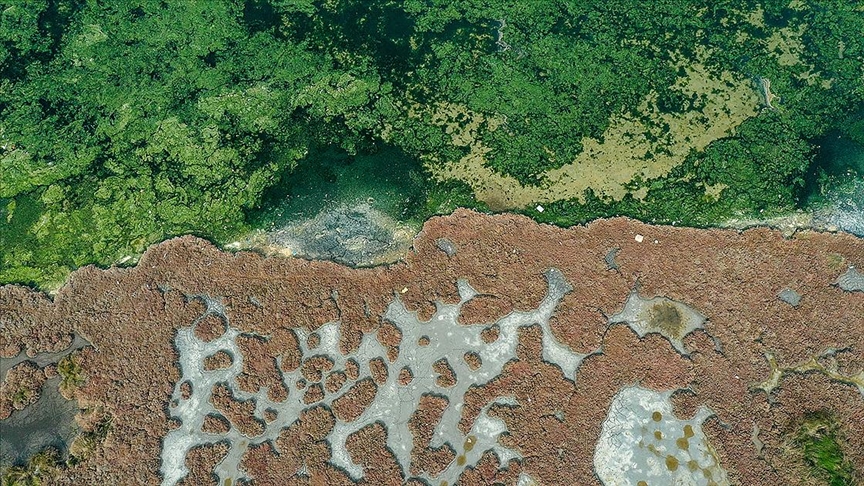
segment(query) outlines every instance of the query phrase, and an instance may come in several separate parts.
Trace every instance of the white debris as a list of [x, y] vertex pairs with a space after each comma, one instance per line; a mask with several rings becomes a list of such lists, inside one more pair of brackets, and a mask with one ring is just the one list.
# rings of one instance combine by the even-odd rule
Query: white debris
[[636, 234], [634, 240], [639, 243], [643, 242], [644, 238], [644, 236], [640, 234]]

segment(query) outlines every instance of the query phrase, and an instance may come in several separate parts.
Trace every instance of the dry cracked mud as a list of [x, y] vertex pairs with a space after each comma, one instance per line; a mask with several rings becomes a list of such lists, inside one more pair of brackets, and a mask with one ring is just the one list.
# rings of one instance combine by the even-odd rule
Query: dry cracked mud
[[[618, 217], [564, 230], [512, 215], [488, 216], [460, 209], [451, 216], [429, 219], [402, 261], [386, 267], [351, 269], [334, 263], [223, 252], [204, 240], [185, 236], [150, 247], [135, 268], [80, 268], [53, 298], [18, 286], [0, 287], [0, 354], [4, 359], [61, 351], [78, 335], [90, 343], [75, 354], [83, 382], [65, 391], [77, 400], [79, 433], [89, 438], [86, 456], [60, 469], [56, 481], [65, 484], [413, 484], [818, 484], [789, 444], [791, 433], [810, 414], [827, 412], [837, 419], [841, 450], [859, 478], [864, 474], [864, 292], [857, 284], [858, 268], [864, 268], [864, 241], [849, 235], [798, 232], [789, 240], [773, 229], [707, 230], [652, 226]], [[27, 361], [3, 377], [4, 401], [11, 389], [29, 403], [28, 387], [50, 383], [51, 367]], [[777, 296], [789, 288], [799, 297], [794, 306]]]

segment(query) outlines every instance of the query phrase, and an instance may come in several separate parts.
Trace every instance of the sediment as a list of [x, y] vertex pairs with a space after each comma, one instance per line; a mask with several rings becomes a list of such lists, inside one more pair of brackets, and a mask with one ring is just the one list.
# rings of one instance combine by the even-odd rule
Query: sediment
[[[800, 457], [789, 450], [789, 438], [806, 415], [827, 410], [838, 421], [842, 452], [860, 477], [864, 477], [864, 395], [853, 385], [836, 377], [855, 377], [864, 370], [864, 292], [845, 290], [835, 283], [851, 268], [864, 268], [864, 241], [850, 235], [799, 231], [790, 239], [764, 227], [742, 231], [657, 227], [618, 217], [568, 229], [538, 224], [520, 215], [484, 215], [460, 209], [452, 215], [429, 220], [402, 261], [385, 267], [354, 269], [328, 262], [223, 252], [204, 240], [186, 236], [151, 246], [133, 269], [85, 267], [73, 273], [53, 298], [18, 286], [0, 287], [0, 357], [61, 351], [78, 334], [92, 344], [78, 352], [84, 382], [72, 392], [80, 407], [110, 414], [111, 429], [85, 460], [62, 470], [63, 483], [159, 484], [163, 439], [181, 425], [171, 415], [171, 402], [181, 376], [177, 332], [204, 316], [198, 339], [215, 339], [227, 328], [210, 313], [214, 298], [236, 332], [243, 365], [236, 384], [246, 392], [268, 387], [273, 401], [305, 392], [280, 388], [279, 378], [292, 369], [304, 374], [304, 386], [318, 380], [344, 395], [353, 379], [369, 385], [333, 408], [312, 400], [275, 441], [250, 445], [239, 465], [256, 484], [401, 484], [423, 472], [431, 478], [455, 460], [465, 444], [438, 445], [430, 432], [449, 405], [432, 396], [420, 403], [407, 424], [414, 438], [409, 468], [403, 468], [388, 445], [386, 428], [375, 422], [348, 436], [345, 445], [352, 462], [362, 468], [360, 480], [333, 464], [327, 434], [341, 418], [353, 417], [380, 385], [347, 365], [337, 374], [304, 354], [327, 336], [311, 336], [327, 323], [338, 323], [338, 352], [352, 356], [370, 334], [395, 358], [400, 347], [421, 345], [402, 341], [384, 317], [395, 297], [421, 321], [430, 319], [442, 304], [460, 304], [459, 280], [469, 283], [477, 295], [459, 309], [458, 325], [483, 325], [483, 340], [495, 338], [493, 324], [513, 312], [537, 310], [548, 294], [548, 270], [557, 269], [572, 289], [561, 297], [547, 323], [520, 327], [515, 356], [496, 377], [465, 392], [459, 428], [466, 435], [479, 416], [505, 424], [507, 433], [498, 437], [499, 446], [519, 456], [502, 465], [492, 452], [482, 453], [477, 464], [461, 473], [460, 484], [516, 483], [523, 476], [542, 484], [598, 484], [593, 458], [605, 419], [618, 392], [634, 385], [655, 391], [686, 390], [672, 394], [674, 414], [685, 421], [704, 407], [712, 412], [701, 428], [732, 484], [806, 484], [813, 481]], [[684, 353], [658, 332], [640, 337], [630, 326], [609, 324], [635, 291], [643, 300], [658, 297], [686, 304], [706, 319], [679, 339]], [[230, 447], [220, 442], [192, 449], [186, 458], [186, 484], [206, 484]], [[572, 381], [544, 353], [548, 335], [579, 358]], [[831, 372], [786, 373], [767, 391], [762, 386], [774, 372], [768, 355], [782, 368], [793, 368], [814, 358]], [[212, 424], [233, 423], [235, 398], [223, 390]], [[793, 289], [801, 298], [795, 307], [777, 298], [783, 289]], [[244, 430], [251, 434], [265, 427], [254, 419]], [[614, 248], [614, 266], [606, 258]]]

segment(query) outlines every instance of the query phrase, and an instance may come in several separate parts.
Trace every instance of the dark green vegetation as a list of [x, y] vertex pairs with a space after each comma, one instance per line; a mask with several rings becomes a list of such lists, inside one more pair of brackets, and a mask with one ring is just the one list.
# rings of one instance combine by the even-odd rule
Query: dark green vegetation
[[[0, 3], [0, 281], [55, 287], [69, 270], [88, 263], [111, 264], [167, 236], [194, 233], [223, 243], [296, 207], [281, 207], [277, 197], [320, 190], [321, 184], [356, 189], [364, 184], [342, 184], [369, 171], [364, 197], [384, 183], [393, 216], [416, 220], [457, 205], [477, 205], [463, 187], [430, 184], [418, 161], [455, 161], [465, 154], [423, 109], [410, 116], [411, 106], [450, 102], [479, 113], [506, 117], [506, 128], [484, 134], [490, 166], [525, 183], [536, 183], [544, 171], [568, 163], [580, 150], [581, 136], [600, 137], [613, 114], [634, 110], [651, 90], [660, 94], [659, 105], [667, 113], [685, 109], [694, 100], [678, 99], [667, 89], [680, 73], [670, 64], [670, 51], [693, 57], [695, 45], [711, 49], [708, 66], [747, 77], [770, 77], [778, 108], [748, 120], [736, 134], [692, 155], [668, 177], [646, 182], [652, 188], [645, 200], [603, 201], [589, 194], [586, 203], [567, 201], [550, 204], [541, 217], [564, 225], [616, 213], [652, 220], [708, 225], [736, 214], [795, 208], [816, 151], [809, 141], [835, 128], [856, 141], [864, 138], [861, 118], [864, 15], [854, 1], [818, 0], [802, 11], [790, 10], [786, 1], [763, 1], [765, 26], [747, 23], [750, 1], [701, 2], [680, 0], [652, 3], [618, 0], [502, 2], [447, 1], [287, 0], [209, 1], [167, 0], [88, 2], [81, 0], [32, 0]], [[761, 43], [779, 28], [804, 26], [802, 64], [782, 65]], [[704, 196], [704, 184], [728, 185], [719, 200]], [[802, 80], [811, 66], [830, 86]], [[366, 165], [373, 156], [386, 169], [396, 159], [391, 174]]]
[[0, 471], [0, 486], [38, 486], [44, 484], [51, 484], [62, 473], [63, 469], [81, 462], [91, 455], [103, 442], [112, 428], [111, 420], [107, 415], [96, 423], [92, 430], [83, 431], [76, 437], [71, 450], [64, 460], [57, 448], [50, 446], [33, 455], [22, 465], [14, 465], [4, 464]]
[[28, 461], [26, 465], [4, 467], [0, 473], [0, 479], [2, 486], [38, 486], [46, 482], [50, 483], [57, 476], [59, 467], [61, 467], [60, 454], [56, 449], [48, 447], [39, 453], [32, 456]]
[[279, 181], [263, 194], [260, 210], [250, 211], [248, 220], [255, 227], [275, 227], [300, 219], [311, 218], [328, 207], [345, 202], [364, 200], [377, 209], [402, 221], [414, 223], [418, 226], [431, 214], [453, 211], [456, 207], [477, 205], [470, 194], [470, 188], [460, 187], [458, 183], [432, 184], [426, 180], [427, 176], [416, 160], [395, 147], [385, 146], [353, 155], [342, 149], [331, 147], [321, 152], [310, 154], [299, 162], [293, 171], [285, 171]]
[[844, 455], [839, 443], [841, 439], [836, 420], [827, 412], [822, 412], [809, 415], [800, 426], [795, 443], [802, 451], [806, 464], [812, 468], [814, 476], [823, 480], [831, 486], [850, 486], [857, 484], [854, 469], [850, 463], [844, 459]]

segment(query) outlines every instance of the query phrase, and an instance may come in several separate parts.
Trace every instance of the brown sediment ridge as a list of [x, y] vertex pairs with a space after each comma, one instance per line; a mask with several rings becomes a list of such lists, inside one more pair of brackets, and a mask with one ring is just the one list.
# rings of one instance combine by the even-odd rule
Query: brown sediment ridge
[[[194, 295], [220, 297], [231, 326], [243, 333], [241, 389], [269, 388], [273, 400], [299, 393], [323, 393], [320, 388], [349, 390], [350, 370], [332, 376], [326, 358], [303, 356], [293, 328], [313, 332], [327, 322], [340, 322], [340, 348], [344, 354], [356, 350], [365, 334], [375, 334], [390, 349], [423, 344], [402, 342], [381, 317], [396, 295], [424, 321], [433, 315], [436, 302], [459, 303], [457, 280], [465, 279], [479, 294], [461, 309], [460, 324], [493, 323], [512, 311], [536, 309], [548, 291], [543, 271], [556, 267], [573, 288], [558, 304], [549, 323], [556, 339], [585, 357], [572, 381], [563, 379], [560, 368], [544, 360], [539, 325], [521, 329], [516, 355], [499, 376], [465, 394], [461, 428], [467, 431], [483, 407], [498, 396], [515, 397], [517, 405], [492, 405], [487, 414], [505, 422], [508, 432], [498, 441], [523, 457], [502, 466], [491, 452], [462, 474], [460, 484], [511, 483], [523, 472], [540, 484], [597, 484], [592, 459], [605, 417], [618, 390], [633, 384], [656, 390], [688, 389], [673, 396], [677, 416], [690, 419], [701, 404], [717, 414], [704, 423], [704, 432], [733, 484], [803, 484], [811, 481], [799, 455], [789, 452], [789, 436], [807, 413], [828, 410], [838, 419], [845, 457], [864, 478], [864, 398], [851, 379], [864, 370], [864, 292], [847, 292], [832, 284], [850, 266], [864, 267], [864, 241], [848, 235], [801, 232], [787, 240], [777, 231], [758, 228], [742, 232], [652, 226], [619, 217], [568, 229], [538, 224], [520, 215], [484, 215], [460, 209], [451, 216], [429, 219], [402, 262], [386, 267], [352, 269], [331, 263], [223, 252], [204, 240], [184, 236], [152, 246], [133, 269], [87, 267], [74, 272], [52, 300], [37, 292], [17, 286], [0, 287], [0, 357], [54, 350], [76, 332], [93, 344], [79, 353], [85, 383], [73, 392], [83, 408], [103, 410], [113, 418], [108, 435], [83, 462], [63, 470], [63, 482], [122, 484], [158, 484], [162, 438], [179, 425], [169, 417], [169, 403], [180, 373], [174, 335], [204, 314], [206, 305]], [[378, 378], [357, 380], [356, 391], [330, 409], [311, 400], [296, 422], [281, 432], [276, 442], [250, 446], [241, 463], [255, 484], [353, 484], [349, 474], [331, 465], [327, 435], [338, 417], [357, 416], [376, 393]], [[429, 431], [447, 405], [432, 397], [422, 403], [408, 423], [415, 436], [410, 470], [403, 471], [386, 444], [386, 428], [377, 423], [349, 436], [345, 443], [353, 461], [363, 467], [363, 484], [399, 484], [423, 471], [433, 475], [445, 469], [468, 443], [431, 448]], [[656, 332], [640, 338], [629, 326], [608, 324], [635, 289], [643, 298], [664, 297], [691, 307], [707, 318], [703, 328], [684, 336], [685, 356]], [[187, 484], [207, 483], [226, 448], [221, 444], [193, 449], [187, 456]], [[792, 369], [814, 358], [823, 366], [784, 373], [769, 394], [764, 389], [774, 370], [768, 356], [782, 369]], [[250, 409], [221, 391], [223, 418], [232, 421]], [[280, 373], [303, 370], [305, 390], [280, 388]], [[797, 308], [776, 298], [787, 287], [803, 296]], [[208, 316], [207, 339], [224, 331]], [[443, 252], [436, 243], [442, 237], [453, 243], [456, 252]], [[610, 269], [605, 258], [615, 248], [615, 269]], [[756, 450], [754, 427], [763, 446]], [[261, 424], [250, 420], [248, 429], [260, 429]]]

